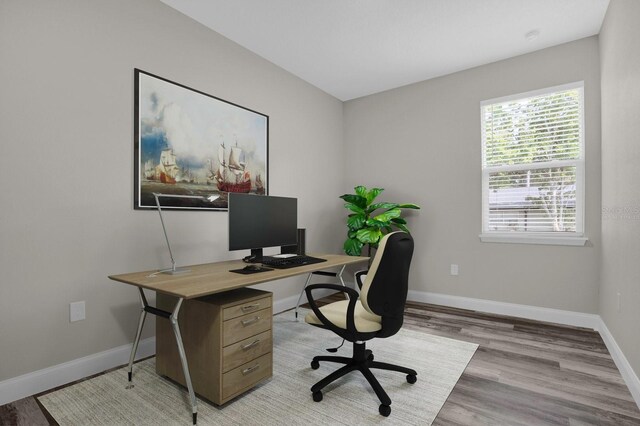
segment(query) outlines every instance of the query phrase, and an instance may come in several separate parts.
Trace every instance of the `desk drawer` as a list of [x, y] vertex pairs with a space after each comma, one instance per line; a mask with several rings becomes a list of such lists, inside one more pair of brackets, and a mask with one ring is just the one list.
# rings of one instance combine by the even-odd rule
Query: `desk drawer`
[[223, 322], [223, 346], [227, 346], [256, 335], [263, 332], [271, 329], [272, 313], [271, 306], [269, 308], [228, 320]]
[[223, 321], [225, 321], [241, 316], [271, 307], [271, 297], [267, 297], [260, 299], [251, 301], [238, 305], [226, 308], [223, 311]]
[[272, 340], [271, 331], [269, 330], [257, 335], [228, 346], [223, 349], [223, 366], [222, 371], [226, 372], [250, 361], [260, 356], [272, 351]]
[[232, 397], [262, 380], [272, 376], [272, 354], [268, 353], [254, 360], [240, 366], [223, 374], [222, 385], [222, 399], [225, 400], [230, 397]]

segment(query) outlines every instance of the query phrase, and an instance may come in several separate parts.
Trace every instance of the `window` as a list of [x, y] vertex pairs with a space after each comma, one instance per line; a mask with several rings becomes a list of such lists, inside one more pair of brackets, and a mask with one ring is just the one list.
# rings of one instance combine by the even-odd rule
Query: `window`
[[483, 207], [481, 240], [488, 242], [513, 242], [555, 244], [584, 245], [587, 240], [583, 237], [584, 199], [584, 121], [583, 82], [575, 83], [507, 97], [481, 102], [482, 138], [482, 165]]

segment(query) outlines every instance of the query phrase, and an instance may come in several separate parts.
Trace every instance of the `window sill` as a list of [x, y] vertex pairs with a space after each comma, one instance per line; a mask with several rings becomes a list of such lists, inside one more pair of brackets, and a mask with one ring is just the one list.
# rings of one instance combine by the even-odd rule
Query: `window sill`
[[494, 243], [534, 244], [545, 245], [583, 246], [584, 246], [589, 239], [585, 237], [573, 236], [534, 235], [536, 236], [505, 234], [481, 234], [479, 235], [481, 242]]

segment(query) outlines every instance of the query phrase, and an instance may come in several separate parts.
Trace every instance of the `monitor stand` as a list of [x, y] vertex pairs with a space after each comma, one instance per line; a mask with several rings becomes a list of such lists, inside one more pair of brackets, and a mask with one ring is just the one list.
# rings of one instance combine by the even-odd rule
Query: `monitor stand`
[[262, 247], [257, 249], [251, 249], [251, 255], [244, 258], [243, 259], [244, 262], [249, 263], [261, 263], [262, 261], [263, 255], [263, 251]]

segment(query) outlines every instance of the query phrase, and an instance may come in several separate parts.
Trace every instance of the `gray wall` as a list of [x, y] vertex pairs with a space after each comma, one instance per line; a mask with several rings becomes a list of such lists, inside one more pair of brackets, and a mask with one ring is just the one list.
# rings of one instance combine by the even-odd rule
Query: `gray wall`
[[[602, 84], [602, 253], [600, 300], [600, 314], [636, 373], [640, 375], [640, 340], [637, 335], [640, 322], [640, 207], [640, 168], [637, 163], [640, 156], [640, 50], [637, 45], [640, 38], [640, 27], [637, 20], [640, 15], [640, 3], [636, 0], [612, 0], [605, 19], [600, 36], [600, 45]], [[618, 293], [620, 293], [620, 306], [618, 310]]]
[[[380, 186], [386, 188], [380, 200], [418, 203], [424, 208], [408, 219], [416, 242], [410, 285], [415, 290], [591, 313], [597, 312], [597, 292], [599, 283], [600, 213], [600, 88], [598, 37], [591, 37], [570, 43], [362, 98], [345, 103], [345, 138], [347, 159], [346, 178], [349, 185]], [[586, 234], [590, 241], [586, 247], [480, 243], [478, 236], [481, 231], [481, 160], [480, 101], [581, 80], [585, 81], [586, 135]], [[451, 263], [460, 264], [459, 276], [449, 276]]]
[[[308, 228], [308, 249], [321, 252], [339, 252], [343, 230], [335, 225], [344, 216], [338, 195], [344, 193], [342, 167], [334, 166], [343, 156], [343, 103], [157, 1], [5, 1], [0, 3], [0, 179], [3, 185], [0, 213], [0, 381], [131, 342], [139, 310], [135, 288], [109, 281], [106, 275], [168, 266], [169, 260], [156, 211], [133, 211], [133, 70], [134, 66], [269, 115], [270, 119], [270, 193], [299, 197], [299, 223]], [[168, 212], [166, 218], [177, 259], [184, 264], [222, 260], [248, 254], [227, 252], [227, 212]], [[278, 299], [299, 294], [300, 279], [270, 284]], [[86, 300], [87, 320], [69, 324], [68, 302]], [[153, 334], [152, 321], [147, 325], [145, 336]]]

